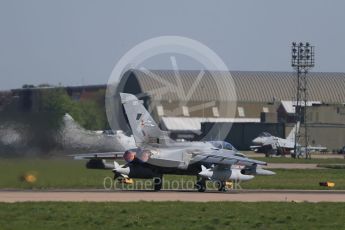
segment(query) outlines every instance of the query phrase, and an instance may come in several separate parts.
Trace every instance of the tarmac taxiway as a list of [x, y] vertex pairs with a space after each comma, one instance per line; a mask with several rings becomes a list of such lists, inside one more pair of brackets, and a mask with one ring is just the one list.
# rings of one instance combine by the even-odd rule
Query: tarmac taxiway
[[0, 202], [7, 202], [11, 203], [16, 202], [36, 202], [49, 201], [80, 202], [84, 201], [91, 202], [124, 202], [147, 201], [174, 201], [197, 202], [219, 201], [262, 202], [268, 201], [271, 202], [345, 202], [345, 191], [325, 190], [233, 190], [223, 193], [215, 191], [209, 191], [204, 193], [200, 193], [195, 191], [176, 191], [166, 190], [158, 192], [150, 191], [125, 191], [113, 190], [109, 191], [103, 190], [41, 190], [37, 191], [33, 190], [0, 190]]

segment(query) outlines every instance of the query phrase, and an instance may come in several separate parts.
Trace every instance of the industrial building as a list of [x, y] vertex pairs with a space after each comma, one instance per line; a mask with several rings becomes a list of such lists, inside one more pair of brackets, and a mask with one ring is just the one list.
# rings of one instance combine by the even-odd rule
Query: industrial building
[[[278, 136], [285, 137], [293, 127], [295, 120], [296, 74], [292, 72], [255, 72], [241, 71], [221, 72], [205, 71], [200, 79], [200, 71], [179, 71], [178, 77], [173, 70], [153, 70], [149, 71], [131, 70], [125, 73], [119, 86], [118, 91], [141, 95], [148, 107], [162, 127], [170, 131], [175, 138], [198, 138], [199, 133], [203, 131], [203, 124], [209, 128], [210, 124], [232, 125], [227, 141], [231, 142], [239, 149], [248, 149], [251, 139], [263, 131], [269, 131]], [[345, 73], [309, 73], [308, 78], [308, 88], [307, 119], [310, 144], [326, 146], [329, 150], [338, 149], [345, 144]], [[236, 96], [231, 90], [236, 89]], [[213, 136], [217, 137], [216, 132]]]

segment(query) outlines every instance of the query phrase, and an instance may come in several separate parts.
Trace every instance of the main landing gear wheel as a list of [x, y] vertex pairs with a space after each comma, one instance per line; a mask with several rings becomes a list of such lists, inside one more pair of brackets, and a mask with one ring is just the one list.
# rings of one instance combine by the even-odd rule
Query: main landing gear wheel
[[198, 180], [195, 185], [196, 189], [197, 187], [198, 192], [205, 192], [206, 188], [206, 180], [204, 179], [199, 179], [198, 177]]
[[154, 191], [160, 191], [162, 187], [163, 182], [162, 178], [164, 177], [161, 176], [159, 177], [157, 177], [153, 178], [154, 186]]
[[225, 192], [227, 190], [226, 187], [226, 182], [222, 181], [218, 181], [217, 183], [216, 181], [216, 185], [218, 189], [218, 191]]

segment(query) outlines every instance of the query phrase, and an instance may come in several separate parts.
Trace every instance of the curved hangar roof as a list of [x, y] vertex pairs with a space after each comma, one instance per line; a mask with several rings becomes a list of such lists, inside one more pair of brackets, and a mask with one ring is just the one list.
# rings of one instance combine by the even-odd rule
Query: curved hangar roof
[[[128, 91], [130, 87], [133, 87], [133, 81], [139, 85], [135, 89], [145, 92], [155, 91], [162, 95], [161, 100], [181, 100], [180, 95], [185, 95], [193, 87], [193, 83], [198, 82], [193, 94], [190, 99], [191, 101], [210, 100], [214, 100], [214, 91], [221, 89], [230, 94], [229, 90], [233, 87], [232, 81], [234, 83], [238, 101], [247, 102], [270, 102], [284, 100], [292, 100], [295, 98], [296, 84], [296, 73], [290, 72], [262, 72], [230, 71], [233, 81], [229, 76], [229, 72], [210, 72], [206, 71], [200, 81], [200, 71], [194, 70], [190, 70], [179, 71], [181, 81], [183, 88], [174, 86], [178, 85], [178, 81], [173, 70], [131, 70], [126, 73], [127, 87], [123, 90]], [[308, 73], [308, 100], [319, 101], [326, 103], [345, 103], [345, 73]], [[186, 92], [181, 93], [181, 89]], [[171, 84], [163, 84], [167, 82]], [[227, 98], [222, 99], [227, 101]]]

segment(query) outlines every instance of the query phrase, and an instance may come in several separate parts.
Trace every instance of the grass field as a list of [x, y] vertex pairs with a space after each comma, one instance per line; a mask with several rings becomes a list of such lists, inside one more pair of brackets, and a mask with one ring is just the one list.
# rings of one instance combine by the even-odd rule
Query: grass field
[[65, 229], [170, 229], [242, 229], [344, 229], [345, 223], [345, 203], [276, 203], [272, 202], [258, 203], [223, 202], [194, 203], [178, 202], [149, 202], [115, 203], [111, 202], [103, 203], [85, 203], [42, 202], [38, 203], [18, 203], [10, 204], [0, 203], [0, 229]]
[[[44, 189], [49, 188], [103, 188], [104, 178], [108, 177], [107, 183], [111, 180], [112, 174], [111, 170], [91, 170], [85, 168], [85, 161], [77, 161], [65, 159], [0, 159], [0, 188]], [[320, 170], [316, 169], [303, 170], [299, 169], [293, 170], [274, 169], [277, 175], [271, 176], [257, 176], [252, 180], [246, 183], [241, 183], [242, 188], [247, 189], [329, 189], [319, 186], [319, 182], [324, 181], [332, 181], [336, 183], [335, 189], [345, 189], [345, 169], [324, 169]], [[164, 188], [168, 189], [177, 188], [187, 188], [192, 189], [195, 178], [187, 176], [178, 176], [168, 175], [164, 177], [165, 183]], [[21, 177], [26, 173], [35, 175], [38, 180], [33, 183], [28, 183]], [[126, 189], [132, 189], [133, 187], [127, 185]], [[167, 183], [174, 181], [177, 183]], [[137, 186], [136, 189], [142, 188]], [[107, 187], [110, 184], [106, 183]]]

